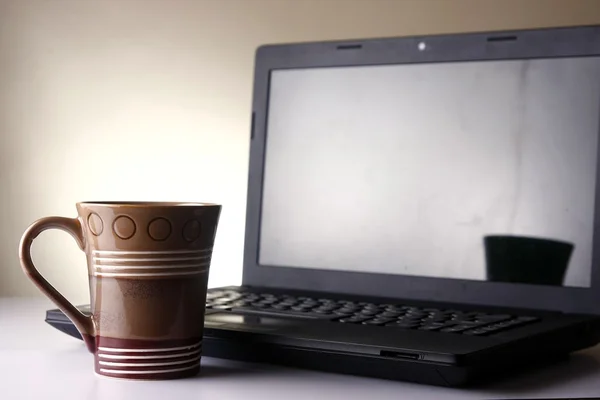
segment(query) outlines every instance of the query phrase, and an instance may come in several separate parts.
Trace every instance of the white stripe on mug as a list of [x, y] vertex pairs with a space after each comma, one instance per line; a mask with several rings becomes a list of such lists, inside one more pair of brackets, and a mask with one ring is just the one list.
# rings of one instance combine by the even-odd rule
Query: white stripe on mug
[[147, 269], [151, 270], [164, 268], [165, 269], [172, 269], [183, 268], [181, 269], [190, 268], [195, 268], [208, 267], [210, 264], [210, 262], [205, 262], [203, 263], [174, 264], [160, 265], [132, 265], [134, 266], [126, 265], [111, 265], [97, 264], [93, 264], [96, 270], [101, 269], [109, 270], [130, 269]]
[[158, 359], [175, 358], [188, 356], [200, 354], [202, 348], [199, 348], [196, 350], [184, 353], [169, 354], [165, 355], [166, 354], [158, 355], [130, 355], [110, 354], [98, 353], [98, 358], [101, 358], [113, 360], [121, 360], [134, 359], [147, 360]]
[[127, 257], [125, 258], [101, 257], [92, 256], [93, 262], [138, 262], [161, 261], [161, 262], [168, 261], [184, 261], [203, 260], [210, 259], [212, 255], [205, 255], [190, 257], [186, 256], [182, 257], [170, 257], [166, 258], [162, 257], [144, 258]]
[[158, 277], [179, 276], [196, 275], [206, 273], [209, 271], [207, 270], [202, 270], [200, 271], [178, 272], [150, 273], [142, 273], [144, 272], [136, 273], [127, 273], [117, 272], [113, 273], [103, 272], [94, 272], [93, 275], [99, 277], [113, 278], [122, 277]]
[[200, 341], [189, 345], [167, 348], [149, 348], [143, 349], [137, 348], [133, 349], [129, 348], [124, 348], [104, 347], [102, 346], [98, 347], [98, 351], [109, 352], [118, 352], [116, 353], [123, 352], [162, 352], [182, 350], [190, 349], [195, 348], [201, 346], [202, 341]]
[[206, 249], [192, 250], [182, 250], [160, 251], [119, 251], [97, 250], [92, 250], [92, 254], [101, 255], [146, 255], [144, 254], [153, 255], [160, 255], [183, 254], [199, 254], [213, 251], [211, 247]]
[[133, 371], [129, 370], [124, 370], [106, 369], [100, 368], [100, 373], [121, 374], [155, 374], [175, 372], [183, 371], [191, 369], [198, 368], [199, 367], [199, 363], [192, 366], [181, 368], [172, 369], [158, 370]]
[[99, 365], [102, 365], [116, 367], [146, 367], [161, 366], [165, 366], [185, 364], [198, 361], [202, 358], [198, 356], [196, 357], [185, 360], [173, 361], [168, 362], [140, 363], [114, 362], [104, 361], [99, 361]]

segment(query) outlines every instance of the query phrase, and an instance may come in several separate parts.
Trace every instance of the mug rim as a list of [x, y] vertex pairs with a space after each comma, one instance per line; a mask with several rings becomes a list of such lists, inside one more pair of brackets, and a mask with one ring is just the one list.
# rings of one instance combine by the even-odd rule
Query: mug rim
[[77, 205], [86, 206], [113, 207], [123, 206], [124, 207], [138, 207], [142, 208], [147, 207], [175, 207], [173, 206], [182, 207], [221, 207], [221, 205], [216, 203], [200, 202], [180, 202], [158, 201], [82, 201], [77, 203]]

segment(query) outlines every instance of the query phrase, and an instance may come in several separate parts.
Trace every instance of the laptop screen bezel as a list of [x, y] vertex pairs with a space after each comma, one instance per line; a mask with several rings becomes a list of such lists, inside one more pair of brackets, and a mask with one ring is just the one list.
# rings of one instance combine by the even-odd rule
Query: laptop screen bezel
[[[600, 276], [598, 269], [600, 258], [600, 201], [595, 201], [593, 248], [591, 276], [591, 287], [587, 288], [504, 283], [448, 278], [436, 278], [375, 273], [259, 265], [260, 228], [269, 97], [269, 84], [271, 71], [280, 69], [402, 64], [567, 57], [600, 56], [600, 26], [579, 27], [412, 37], [272, 45], [263, 46], [257, 49], [255, 62], [245, 236], [243, 275], [243, 285], [355, 295], [420, 300], [569, 312], [600, 314]], [[599, 199], [600, 183], [599, 175], [600, 161], [598, 156], [596, 171], [596, 199]]]

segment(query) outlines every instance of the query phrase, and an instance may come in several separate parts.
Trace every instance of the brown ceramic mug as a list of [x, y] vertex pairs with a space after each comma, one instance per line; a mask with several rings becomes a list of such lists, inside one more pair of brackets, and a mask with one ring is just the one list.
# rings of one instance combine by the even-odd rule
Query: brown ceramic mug
[[[34, 222], [23, 235], [19, 249], [22, 268], [26, 274], [73, 322], [81, 334], [88, 348], [94, 355], [96, 373], [106, 376], [133, 379], [171, 379], [191, 376], [199, 373], [207, 286], [213, 245], [221, 209], [220, 205], [199, 203], [108, 202], [83, 202], [77, 204], [78, 218], [48, 217]], [[30, 248], [33, 241], [42, 231], [53, 228], [63, 230], [71, 234], [87, 257], [91, 302], [91, 317], [84, 315], [41, 276], [32, 263]]]

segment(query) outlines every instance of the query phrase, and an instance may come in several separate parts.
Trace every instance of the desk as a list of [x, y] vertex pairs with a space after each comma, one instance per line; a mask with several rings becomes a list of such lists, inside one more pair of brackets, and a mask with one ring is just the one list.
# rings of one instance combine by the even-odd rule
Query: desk
[[206, 358], [202, 358], [202, 371], [198, 377], [183, 380], [151, 382], [121, 381], [96, 376], [93, 372], [93, 359], [81, 342], [57, 331], [44, 323], [45, 310], [55, 307], [45, 299], [0, 298], [0, 398], [8, 400], [27, 399], [91, 400], [96, 399], [118, 400], [243, 399], [371, 399], [375, 400], [392, 399], [471, 399], [600, 397], [600, 347], [574, 354], [569, 361], [483, 387], [468, 389], [451, 389], [415, 384], [333, 374], [256, 364], [251, 364]]

